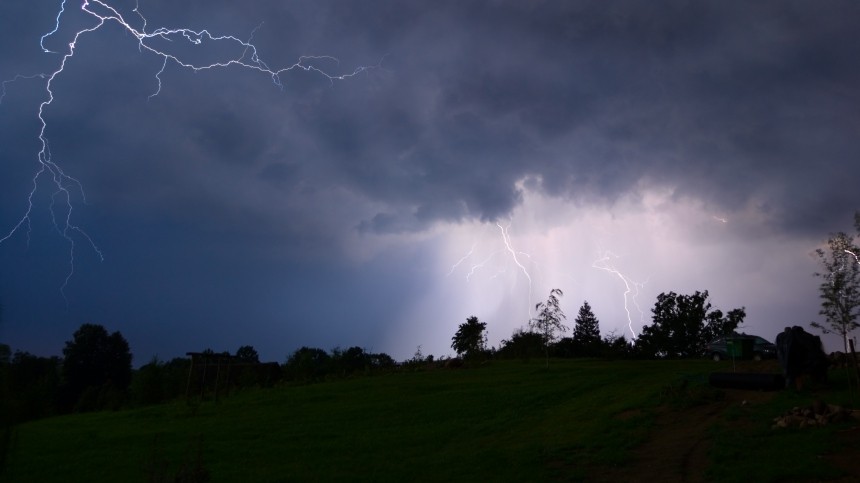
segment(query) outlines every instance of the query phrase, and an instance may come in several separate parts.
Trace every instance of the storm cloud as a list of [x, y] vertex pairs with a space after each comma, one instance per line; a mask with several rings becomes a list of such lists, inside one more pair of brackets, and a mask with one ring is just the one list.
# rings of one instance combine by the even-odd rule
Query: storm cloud
[[[248, 342], [274, 360], [300, 345], [361, 345], [407, 357], [418, 343], [444, 353], [457, 322], [485, 310], [496, 342], [527, 317], [505, 320], [504, 293], [524, 293], [524, 276], [505, 260], [510, 286], [485, 285], [449, 268], [476, 246], [497, 253], [498, 224], [509, 224], [513, 241], [530, 256], [536, 276], [525, 306], [540, 300], [548, 286], [565, 285], [571, 315], [583, 298], [606, 298], [606, 328], [625, 327], [609, 300], [621, 296], [591, 264], [598, 246], [625, 253], [621, 260], [654, 290], [710, 289], [723, 308], [755, 307], [753, 328], [766, 335], [806, 320], [782, 320], [797, 309], [779, 300], [803, 300], [802, 314], [817, 315], [813, 264], [807, 254], [830, 232], [849, 229], [853, 213], [860, 205], [860, 131], [859, 5], [850, 1], [729, 3], [667, 0], [654, 2], [487, 1], [277, 2], [139, 2], [148, 29], [185, 27], [252, 40], [261, 59], [274, 68], [291, 65], [303, 55], [327, 56], [309, 64], [335, 75], [374, 65], [358, 76], [336, 81], [299, 69], [282, 75], [282, 88], [258, 71], [233, 67], [194, 72], [167, 62], [139, 48], [136, 39], [114, 22], [80, 37], [76, 52], [53, 84], [54, 100], [44, 111], [52, 159], [81, 184], [73, 193], [73, 223], [84, 228], [105, 256], [105, 262], [76, 234], [74, 273], [64, 296], [58, 291], [70, 269], [68, 242], [52, 229], [50, 183], [42, 179], [35, 198], [29, 242], [24, 229], [0, 245], [0, 297], [6, 311], [0, 335], [18, 348], [54, 353], [81, 322], [97, 322], [127, 334], [139, 360], [157, 352], [167, 357], [206, 346], [228, 351]], [[45, 79], [36, 76], [5, 83], [0, 113], [0, 237], [22, 219], [38, 163], [38, 105], [45, 100]], [[59, 4], [16, 1], [0, 5], [0, 79], [55, 71], [62, 55], [42, 52], [39, 39], [53, 28]], [[59, 30], [45, 40], [46, 48], [65, 54], [75, 31], [95, 25], [76, 5], [67, 5]], [[218, 42], [168, 45], [164, 46], [200, 61], [241, 54]], [[728, 294], [742, 272], [746, 289]], [[769, 283], [777, 274], [786, 283], [775, 293]], [[119, 10], [142, 26], [130, 5]], [[705, 266], [692, 277], [693, 260]]]

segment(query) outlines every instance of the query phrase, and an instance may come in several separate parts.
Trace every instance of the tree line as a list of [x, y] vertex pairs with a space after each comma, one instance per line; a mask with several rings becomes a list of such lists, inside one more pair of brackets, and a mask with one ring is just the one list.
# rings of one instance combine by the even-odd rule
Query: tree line
[[584, 301], [574, 321], [572, 337], [563, 336], [571, 329], [563, 324], [566, 316], [560, 306], [559, 299], [564, 293], [559, 289], [552, 289], [547, 301], [536, 305], [536, 317], [529, 321], [527, 327], [515, 330], [510, 338], [502, 340], [498, 348], [486, 346], [486, 324], [473, 315], [459, 326], [452, 339], [451, 347], [462, 357], [468, 360], [495, 358], [529, 358], [543, 356], [547, 362], [550, 357], [659, 358], [699, 358], [707, 355], [707, 343], [733, 332], [744, 322], [745, 308], [737, 308], [725, 313], [712, 307], [707, 290], [688, 295], [672, 292], [660, 294], [652, 310], [652, 324], [645, 326], [635, 339], [628, 341], [625, 336], [613, 333], [601, 338], [600, 324], [589, 303]]
[[[552, 289], [546, 301], [536, 304], [536, 317], [495, 347], [487, 347], [486, 324], [474, 316], [468, 317], [453, 336], [451, 346], [459, 357], [455, 359], [424, 356], [419, 348], [411, 359], [398, 363], [386, 353], [369, 353], [361, 347], [326, 350], [304, 346], [291, 353], [283, 364], [261, 364], [253, 346], [240, 346], [234, 354], [222, 353], [236, 362], [227, 389], [272, 385], [283, 381], [306, 382], [393, 370], [419, 370], [431, 367], [456, 367], [476, 361], [491, 359], [520, 359], [562, 357], [644, 358], [694, 358], [706, 356], [706, 345], [717, 337], [732, 333], [743, 323], [746, 310], [742, 307], [723, 312], [711, 306], [708, 290], [691, 294], [660, 293], [652, 309], [652, 321], [633, 340], [614, 333], [601, 337], [600, 323], [588, 302], [584, 301], [575, 317], [571, 336], [567, 336], [566, 316], [560, 307], [561, 289]], [[41, 357], [0, 344], [0, 430], [15, 423], [63, 413], [90, 411], [164, 402], [186, 395], [192, 378], [191, 359], [178, 357], [164, 362], [155, 358], [136, 370], [132, 370], [132, 356], [129, 345], [120, 332], [110, 333], [99, 324], [83, 324], [65, 344], [62, 357]], [[809, 324], [825, 333], [836, 333], [842, 338], [846, 351], [849, 335], [860, 326], [860, 247], [856, 241], [860, 234], [860, 215], [858, 211], [854, 221], [857, 237], [841, 232], [830, 235], [825, 248], [816, 250], [822, 270], [813, 274], [821, 279], [819, 290], [823, 322], [814, 321]]]
[[[562, 336], [570, 329], [561, 322], [567, 318], [560, 307], [558, 298], [563, 295], [561, 289], [552, 289], [547, 301], [536, 305], [537, 316], [528, 322], [527, 328], [516, 329], [510, 339], [502, 340], [498, 348], [487, 348], [486, 324], [473, 315], [460, 325], [452, 340], [451, 347], [461, 356], [469, 359], [537, 357], [542, 352], [545, 358], [553, 357], [626, 357], [649, 358], [694, 358], [706, 356], [708, 342], [732, 333], [743, 323], [746, 314], [744, 307], [733, 309], [725, 313], [711, 306], [707, 290], [689, 295], [678, 294], [674, 292], [660, 293], [652, 310], [652, 324], [643, 327], [640, 334], [630, 341], [613, 333], [601, 339], [598, 320], [587, 301], [584, 301], [575, 320], [572, 337]], [[860, 327], [860, 217], [859, 210], [854, 216], [855, 235], [839, 232], [830, 234], [825, 247], [814, 250], [823, 269], [813, 275], [820, 279], [819, 290], [821, 305], [819, 313], [825, 321], [811, 321], [809, 325], [825, 334], [839, 335], [847, 354], [850, 335]]]
[[[156, 404], [188, 396], [190, 387], [195, 394], [206, 393], [206, 385], [210, 385], [217, 373], [214, 367], [207, 372], [199, 367], [195, 371], [190, 357], [177, 357], [163, 362], [156, 357], [136, 370], [132, 369], [132, 354], [127, 340], [118, 332], [109, 333], [102, 325], [84, 323], [65, 344], [63, 356], [41, 357], [19, 349], [13, 353], [8, 345], [0, 344], [0, 430], [21, 422], [67, 413], [119, 409], [125, 407]], [[318, 348], [302, 347], [290, 354], [284, 363], [261, 363], [254, 346], [246, 345], [238, 348], [235, 353], [217, 352], [208, 349], [199, 354], [216, 359], [229, 360], [228, 376], [221, 379], [221, 390], [229, 391], [251, 387], [268, 387], [281, 382], [312, 382], [334, 377], [346, 377], [391, 369], [398, 364], [386, 353], [371, 353], [360, 347], [335, 348], [328, 352]]]
[[[458, 355], [458, 359], [425, 357], [419, 349], [411, 359], [398, 363], [389, 354], [369, 352], [359, 347], [324, 349], [304, 346], [290, 353], [284, 363], [261, 364], [253, 346], [240, 346], [234, 354], [206, 350], [200, 355], [216, 358], [230, 357], [230, 377], [221, 384], [223, 390], [270, 386], [282, 382], [308, 382], [392, 370], [421, 370], [433, 367], [456, 367], [476, 360], [551, 357], [696, 357], [704, 355], [704, 344], [717, 335], [733, 330], [743, 319], [743, 309], [735, 309], [725, 316], [718, 310], [711, 310], [707, 291], [691, 295], [661, 294], [654, 309], [654, 325], [645, 328], [633, 344], [613, 333], [601, 339], [599, 322], [587, 301], [583, 303], [575, 320], [572, 337], [563, 336], [570, 329], [563, 323], [566, 317], [560, 306], [561, 289], [553, 289], [546, 301], [536, 305], [537, 315], [525, 329], [518, 329], [497, 348], [487, 348], [486, 323], [473, 316], [460, 326], [452, 341], [452, 347]], [[178, 357], [165, 361], [154, 358], [136, 370], [132, 370], [132, 354], [128, 342], [119, 331], [111, 333], [99, 324], [83, 324], [64, 345], [62, 357], [42, 357], [0, 345], [0, 409], [7, 421], [20, 422], [64, 413], [93, 411], [159, 403], [186, 396], [192, 384], [203, 393], [217, 373], [216, 369], [193, 372], [191, 358]]]

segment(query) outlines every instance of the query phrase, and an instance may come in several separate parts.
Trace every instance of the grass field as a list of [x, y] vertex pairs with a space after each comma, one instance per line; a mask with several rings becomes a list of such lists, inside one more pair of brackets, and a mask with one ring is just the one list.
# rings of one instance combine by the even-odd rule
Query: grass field
[[[183, 402], [132, 410], [63, 416], [20, 425], [14, 435], [2, 481], [172, 481], [178, 472], [204, 467], [213, 481], [299, 481], [318, 480], [431, 481], [513, 481], [592, 480], [605, 470], [636, 464], [633, 450], [651, 437], [657, 412], [678, 411], [719, 400], [722, 394], [703, 385], [708, 373], [716, 369], [712, 361], [556, 361], [545, 368], [542, 362], [495, 361], [479, 367], [391, 373], [331, 382], [246, 391], [192, 408]], [[815, 430], [809, 437], [793, 432], [769, 432], [771, 412], [805, 401], [805, 395], [787, 393], [756, 409], [756, 413], [727, 412], [708, 436], [722, 443], [710, 453], [715, 464], [705, 473], [719, 480], [742, 480], [746, 444], [766, 445], [783, 452], [782, 445], [807, 445], [794, 458], [795, 464], [809, 466], [811, 474], [833, 477], [841, 475], [815, 456], [828, 451], [827, 429]], [[758, 481], [768, 481], [774, 473], [760, 473]], [[753, 458], [770, 455], [760, 447]]]

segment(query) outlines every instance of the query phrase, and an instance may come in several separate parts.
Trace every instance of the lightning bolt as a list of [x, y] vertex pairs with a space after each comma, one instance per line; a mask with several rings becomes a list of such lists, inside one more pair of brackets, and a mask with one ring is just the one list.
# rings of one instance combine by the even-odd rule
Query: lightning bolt
[[[500, 230], [502, 246], [498, 249], [494, 250], [485, 257], [479, 261], [471, 263], [469, 270], [466, 275], [467, 282], [470, 281], [473, 275], [480, 270], [485, 268], [493, 259], [503, 254], [509, 254], [512, 261], [523, 274], [528, 282], [528, 289], [527, 310], [529, 318], [531, 318], [533, 283], [532, 277], [525, 265], [518, 257], [525, 257], [531, 260], [531, 255], [514, 249], [509, 230], [512, 222], [508, 220], [508, 224], [503, 224], [497, 221], [496, 226]], [[475, 242], [467, 253], [452, 265], [446, 277], [452, 275], [457, 269], [468, 261], [477, 257], [476, 250], [479, 243]], [[494, 275], [489, 278], [494, 279], [507, 272], [505, 267], [500, 267]], [[485, 233], [488, 225], [485, 225], [484, 231]]]
[[[477, 242], [474, 242], [468, 253], [455, 263], [452, 266], [446, 277], [451, 275], [460, 265], [473, 256], [475, 249], [477, 245]], [[469, 276], [467, 276], [468, 281]], [[474, 272], [474, 266], [473, 269]], [[471, 276], [471, 271], [470, 274]]]
[[44, 44], [45, 39], [51, 36], [56, 33], [59, 29], [60, 25], [60, 20], [62, 15], [65, 11], [65, 6], [66, 0], [62, 0], [60, 7], [60, 10], [57, 15], [55, 21], [55, 25], [53, 30], [43, 35], [40, 39], [40, 46], [45, 53], [52, 53], [56, 54], [57, 52], [47, 49]]
[[[476, 263], [472, 263], [466, 276], [466, 281], [469, 282], [474, 274], [479, 270], [483, 268], [497, 255], [502, 252], [500, 250], [495, 250], [482, 260]], [[476, 252], [479, 242], [475, 241], [467, 253], [452, 265], [446, 276], [447, 277], [451, 275], [462, 265], [468, 260], [470, 260], [477, 256]], [[487, 226], [485, 225], [481, 233], [481, 237], [485, 236], [487, 231]], [[496, 278], [499, 274], [504, 272], [504, 269], [500, 269], [497, 274], [494, 275], [490, 278]]]
[[845, 249], [844, 252], [854, 257], [858, 264], [860, 264], [860, 257], [859, 255], [849, 250]]
[[[497, 255], [501, 253], [501, 249], [493, 252], [488, 256], [479, 262], [472, 264], [466, 276], [467, 282], [470, 281], [472, 276], [479, 270], [483, 268]], [[467, 254], [452, 266], [446, 277], [451, 275], [455, 270], [467, 260], [473, 257], [477, 243], [475, 243]], [[504, 268], [500, 268], [496, 274], [491, 277], [491, 279], [495, 279], [500, 274], [505, 272]]]
[[502, 232], [502, 239], [507, 251], [509, 252], [513, 261], [520, 269], [528, 280], [528, 293], [527, 314], [530, 319], [531, 317], [532, 285], [532, 279], [529, 273], [523, 264], [517, 259], [517, 254], [520, 253], [530, 258], [530, 255], [520, 252], [515, 251], [512, 246], [511, 240], [508, 231], [512, 223], [510, 220], [507, 225], [503, 225], [497, 222], [496, 224]]
[[636, 298], [639, 294], [639, 290], [644, 287], [644, 283], [635, 282], [627, 276], [622, 273], [612, 265], [611, 260], [621, 258], [609, 251], [605, 251], [592, 263], [592, 267], [616, 275], [625, 284], [624, 301], [624, 307], [627, 317], [629, 330], [634, 340], [637, 336], [632, 325], [632, 319], [629, 302], [632, 302], [640, 316], [640, 322], [644, 322], [644, 313], [639, 306]]
[[[74, 222], [75, 197], [79, 196], [86, 205], [86, 197], [81, 183], [67, 173], [52, 159], [47, 135], [48, 123], [43, 113], [54, 101], [53, 83], [73, 58], [80, 38], [97, 31], [107, 24], [116, 24], [137, 40], [139, 52], [148, 52], [163, 59], [161, 67], [155, 74], [156, 89], [150, 98], [158, 95], [162, 88], [162, 75], [170, 64], [196, 72], [231, 67], [249, 69], [268, 76], [277, 87], [284, 88], [281, 76], [293, 70], [301, 70], [317, 74], [331, 82], [351, 78], [371, 69], [380, 67], [382, 60], [375, 65], [358, 67], [344, 74], [331, 74], [316, 66], [319, 61], [340, 62], [332, 56], [302, 56], [292, 65], [275, 69], [269, 66], [259, 57], [256, 46], [252, 42], [256, 27], [247, 41], [231, 35], [214, 35], [207, 30], [195, 30], [187, 28], [170, 29], [161, 27], [148, 31], [147, 21], [136, 2], [132, 12], [136, 15], [138, 27], [133, 26], [116, 8], [101, 0], [82, 0], [80, 9], [94, 21], [93, 25], [76, 31], [53, 72], [18, 76], [0, 83], [0, 104], [6, 95], [7, 85], [16, 81], [40, 79], [45, 81], [45, 99], [39, 104], [37, 116], [40, 124], [39, 135], [40, 148], [36, 155], [37, 165], [23, 215], [0, 240], [0, 245], [20, 231], [25, 230], [29, 247], [34, 198], [38, 190], [41, 179], [47, 177], [53, 186], [49, 211], [56, 230], [69, 245], [69, 269], [60, 290], [65, 299], [65, 289], [75, 272], [75, 236], [84, 239], [103, 262], [104, 256], [90, 235]], [[193, 46], [230, 44], [242, 51], [240, 55], [226, 58], [207, 64], [198, 64], [160, 48], [155, 44], [162, 41], [171, 44], [185, 42]], [[45, 54], [60, 54], [46, 47], [45, 42], [60, 30], [66, 2], [62, 0], [53, 29], [40, 37], [40, 47]]]

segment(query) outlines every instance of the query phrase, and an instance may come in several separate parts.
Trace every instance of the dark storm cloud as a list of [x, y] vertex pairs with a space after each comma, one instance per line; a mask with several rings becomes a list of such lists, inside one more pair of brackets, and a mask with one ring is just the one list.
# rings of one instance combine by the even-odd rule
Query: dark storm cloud
[[304, 133], [318, 139], [336, 177], [372, 199], [393, 206], [359, 224], [362, 228], [384, 231], [418, 229], [433, 221], [464, 218], [493, 219], [506, 216], [521, 198], [514, 184], [528, 176], [541, 176], [543, 189], [555, 195], [610, 201], [630, 190], [643, 177], [678, 189], [678, 193], [701, 197], [725, 210], [738, 209], [760, 192], [769, 193], [775, 223], [798, 229], [821, 218], [821, 209], [843, 201], [838, 194], [853, 177], [858, 149], [853, 140], [857, 119], [858, 35], [847, 18], [857, 18], [857, 7], [847, 2], [816, 6], [775, 2], [741, 6], [698, 2], [628, 3], [518, 2], [487, 4], [393, 2], [369, 9], [354, 4], [330, 9], [327, 28], [387, 54], [383, 72], [373, 79], [378, 87], [364, 96], [328, 96], [303, 119]]
[[[312, 64], [333, 73], [347, 73], [359, 65], [382, 65], [346, 81], [331, 82], [312, 72], [296, 71], [283, 75], [283, 91], [262, 73], [233, 68], [194, 74], [168, 62], [156, 97], [161, 59], [137, 48], [135, 38], [113, 24], [81, 38], [78, 51], [54, 85], [57, 100], [46, 109], [52, 158], [83, 184], [89, 204], [74, 189], [75, 219], [99, 241], [117, 272], [140, 274], [103, 315], [130, 313], [181, 323], [170, 311], [180, 310], [182, 286], [194, 286], [189, 303], [203, 307], [208, 293], [223, 301], [236, 284], [246, 287], [227, 308], [199, 310], [198, 317], [220, 321], [252, 312], [261, 325], [278, 325], [277, 296], [261, 294], [279, 283], [302, 296], [282, 302], [296, 319], [313, 317], [301, 299], [323, 300], [327, 277], [341, 279], [338, 289], [364, 308], [359, 318], [382, 332], [398, 315], [382, 310], [391, 290], [400, 289], [404, 306], [422, 287], [401, 288], [409, 274], [400, 268], [432, 251], [427, 247], [372, 260], [372, 284], [358, 270], [338, 265], [355, 250], [353, 240], [426, 231], [439, 222], [492, 221], [506, 218], [525, 200], [521, 186], [587, 206], [604, 206], [652, 187], [670, 188], [677, 200], [696, 199], [724, 215], [753, 208], [762, 213], [760, 231], [820, 235], [843, 227], [860, 203], [856, 180], [860, 179], [860, 63], [860, 8], [856, 2], [756, 2], [382, 1], [368, 2], [142, 2], [149, 28], [186, 26], [255, 40], [260, 56], [272, 67], [288, 66], [302, 55], [333, 55], [341, 62], [319, 59]], [[39, 79], [12, 83], [0, 109], [0, 231], [20, 220], [36, 163], [38, 126], [33, 108], [44, 98]], [[58, 3], [0, 3], [0, 79], [54, 70], [59, 55], [42, 53], [38, 39], [52, 28]], [[31, 286], [4, 278], [4, 297], [39, 305], [35, 280], [44, 279], [53, 291], [64, 280], [68, 246], [35, 238], [30, 252], [21, 239], [3, 246], [5, 273], [32, 273], [26, 253], [59, 253], [52, 276], [33, 275]], [[68, 3], [64, 27], [48, 40], [49, 49], [65, 50], [75, 28], [93, 23]], [[98, 306], [86, 292], [111, 293], [104, 279], [80, 273], [81, 285], [71, 284], [72, 304]], [[49, 237], [50, 182], [43, 187], [35, 231]], [[210, 59], [220, 46], [205, 43], [200, 52], [179, 41], [164, 46]], [[166, 276], [171, 281], [163, 309], [147, 309]], [[349, 319], [348, 309], [328, 308], [327, 317]], [[309, 327], [293, 323], [290, 330], [311, 335]], [[378, 285], [378, 292], [350, 292], [366, 285]], [[23, 317], [24, 309], [8, 308], [8, 318]], [[328, 265], [326, 274], [315, 274], [314, 261]], [[123, 14], [137, 19], [127, 2]], [[80, 247], [78, 257], [95, 257]]]
[[[677, 193], [701, 197], [724, 210], [738, 209], [761, 192], [769, 193], [775, 223], [796, 228], [818, 221], [811, 215], [843, 201], [837, 197], [852, 176], [858, 149], [853, 140], [856, 131], [859, 37], [849, 19], [858, 17], [857, 7], [845, 1], [815, 7], [805, 3], [763, 2], [742, 6], [695, 2], [432, 2], [321, 3], [288, 5], [259, 3], [238, 22], [254, 32], [261, 51], [286, 64], [301, 54], [297, 46], [315, 42], [310, 53], [333, 53], [344, 59], [339, 67], [320, 61], [320, 66], [348, 71], [357, 62], [374, 63], [385, 56], [381, 69], [335, 87], [312, 75], [287, 75], [284, 94], [237, 69], [212, 74], [188, 74], [168, 65], [160, 98], [143, 103], [155, 88], [153, 74], [161, 61], [145, 54], [129, 54], [133, 38], [92, 48], [70, 67], [68, 86], [81, 104], [52, 107], [62, 128], [62, 113], [94, 112], [79, 128], [111, 138], [147, 131], [158, 150], [139, 138], [136, 158], [146, 157], [149, 171], [175, 171], [174, 163], [205, 159], [207, 163], [234, 163], [261, 173], [270, 165], [288, 164], [305, 178], [302, 187], [342, 185], [373, 202], [388, 206], [353, 223], [362, 231], [418, 231], [439, 220], [505, 218], [522, 199], [515, 183], [536, 176], [547, 193], [588, 202], [611, 202], [645, 179], [677, 188]], [[199, 9], [193, 6], [172, 19], [157, 6], [141, 9], [171, 26], [187, 21], [198, 28], [210, 23], [226, 31], [234, 7], [215, 4]], [[181, 184], [182, 197], [197, 198], [225, 186]], [[236, 197], [252, 197], [255, 186], [239, 186]], [[133, 107], [115, 100], [137, 96]], [[281, 184], [283, 190], [298, 189], [298, 184]], [[201, 164], [200, 177], [211, 176]], [[92, 83], [93, 77], [112, 81]]]

